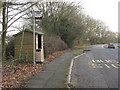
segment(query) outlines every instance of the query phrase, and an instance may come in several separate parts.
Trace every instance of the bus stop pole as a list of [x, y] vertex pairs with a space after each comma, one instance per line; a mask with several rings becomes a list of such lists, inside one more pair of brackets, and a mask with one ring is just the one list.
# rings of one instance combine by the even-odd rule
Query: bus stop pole
[[35, 59], [35, 12], [33, 12], [33, 60], [34, 64], [36, 64]]

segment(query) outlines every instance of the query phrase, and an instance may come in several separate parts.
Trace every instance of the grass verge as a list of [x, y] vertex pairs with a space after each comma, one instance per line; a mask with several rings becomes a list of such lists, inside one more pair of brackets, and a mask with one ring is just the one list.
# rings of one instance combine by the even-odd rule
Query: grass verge
[[88, 45], [86, 46], [81, 46], [79, 47], [84, 49], [85, 48], [91, 48], [96, 45]]
[[74, 88], [74, 84], [72, 83], [68, 83], [68, 85], [70, 88]]
[[77, 55], [79, 55], [83, 53], [84, 50], [77, 50], [72, 54]]
[[65, 86], [64, 88], [68, 88], [67, 85], [67, 80], [68, 78], [70, 65], [72, 60], [71, 59], [68, 65], [67, 70], [65, 74], [64, 82]]
[[82, 45], [78, 46], [74, 46], [74, 49], [81, 49], [92, 48], [93, 46], [97, 46], [95, 45]]

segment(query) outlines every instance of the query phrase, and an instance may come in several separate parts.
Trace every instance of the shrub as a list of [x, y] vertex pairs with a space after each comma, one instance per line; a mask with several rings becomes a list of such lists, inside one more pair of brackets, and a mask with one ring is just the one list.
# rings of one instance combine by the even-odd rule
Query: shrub
[[44, 44], [45, 56], [49, 55], [47, 54], [52, 54], [53, 52], [58, 51], [64, 50], [68, 47], [67, 46], [63, 40], [61, 40], [61, 38], [57, 36], [44, 36]]
[[14, 62], [21, 63], [33, 63], [33, 61], [29, 59], [27, 58], [29, 57], [22, 57], [20, 58], [14, 58], [14, 60], [13, 58]]
[[13, 37], [9, 37], [9, 40], [6, 46], [6, 58], [7, 60], [14, 57], [14, 41]]

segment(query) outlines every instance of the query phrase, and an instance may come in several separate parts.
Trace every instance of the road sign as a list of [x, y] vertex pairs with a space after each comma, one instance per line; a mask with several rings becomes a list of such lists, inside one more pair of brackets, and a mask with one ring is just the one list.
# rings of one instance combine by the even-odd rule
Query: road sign
[[35, 17], [35, 19], [42, 19], [43, 15], [43, 12], [41, 11], [35, 11], [35, 15], [34, 13]]
[[86, 40], [89, 41], [91, 39], [87, 38]]

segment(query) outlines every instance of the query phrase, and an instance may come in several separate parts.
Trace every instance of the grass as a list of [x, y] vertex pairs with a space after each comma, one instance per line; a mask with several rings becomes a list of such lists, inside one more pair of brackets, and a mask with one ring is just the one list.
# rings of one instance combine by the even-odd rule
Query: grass
[[120, 44], [118, 47], [120, 48]]
[[[63, 79], [65, 86], [64, 88], [68, 88], [67, 85], [69, 83], [67, 83], [69, 72], [72, 59], [71, 59], [69, 63], [66, 71], [64, 81]], [[70, 82], [70, 86], [73, 87], [73, 83], [72, 86]]]
[[65, 87], [63, 88], [67, 88], [67, 80], [69, 73], [70, 66], [71, 62], [71, 59], [70, 61], [67, 68], [67, 73], [66, 71], [64, 81]]
[[79, 55], [83, 53], [83, 50], [76, 50], [74, 53], [74, 55]]
[[73, 83], [69, 83], [68, 85], [70, 88], [74, 88], [74, 84]]
[[81, 46], [77, 46], [73, 47], [76, 48], [79, 49], [77, 48], [81, 49], [92, 48], [93, 46], [97, 46], [95, 45], [79, 45]]
[[96, 45], [86, 45], [88, 46], [84, 45], [86, 46], [81, 46], [79, 47], [84, 49], [85, 48], [91, 48]]
[[69, 62], [69, 67], [68, 65], [66, 76], [68, 76], [64, 78], [64, 84], [66, 85], [65, 88], [68, 88], [67, 85], [68, 84], [68, 85], [70, 88], [74, 88], [74, 84], [73, 83], [67, 83], [67, 78], [68, 78], [70, 67], [71, 62], [72, 60]]

